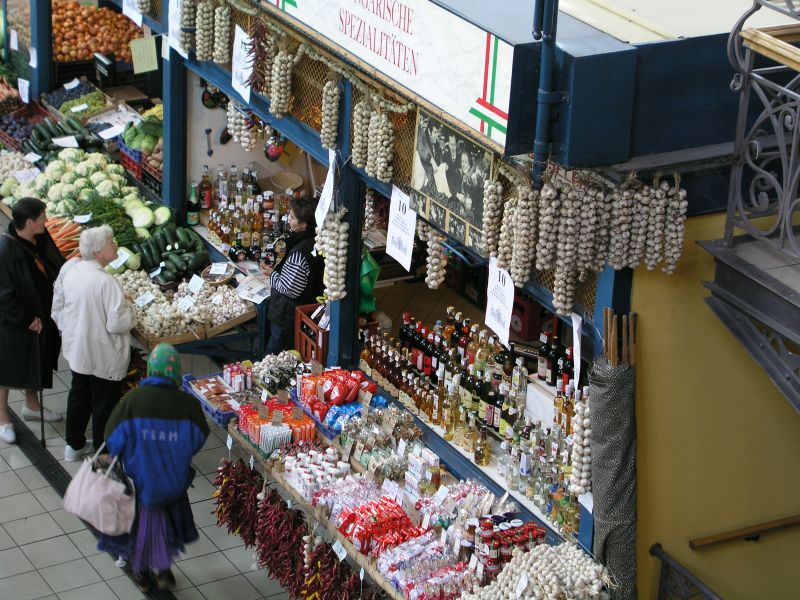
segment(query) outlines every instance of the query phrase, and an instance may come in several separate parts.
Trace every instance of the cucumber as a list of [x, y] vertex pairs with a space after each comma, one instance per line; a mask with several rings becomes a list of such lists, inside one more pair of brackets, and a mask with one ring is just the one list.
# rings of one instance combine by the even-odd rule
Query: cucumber
[[182, 261], [183, 260], [188, 265], [193, 259], [195, 257], [196, 253], [187, 252], [179, 255]]
[[161, 273], [152, 279], [156, 282], [163, 285], [168, 283], [173, 280], [168, 279], [164, 276], [163, 271]]
[[193, 272], [198, 271], [202, 269], [209, 263], [210, 258], [208, 252], [203, 251], [195, 253], [191, 260], [188, 263], [187, 267], [188, 271]]
[[181, 226], [176, 229], [176, 234], [179, 242], [183, 245], [187, 246], [191, 243], [191, 239], [189, 234], [187, 230]]
[[83, 126], [78, 120], [73, 117], [70, 117], [65, 120], [66, 125], [68, 125], [71, 130], [76, 134], [86, 133], [86, 129]]
[[154, 241], [158, 248], [158, 255], [166, 251], [167, 242], [166, 244], [163, 230], [156, 232], [150, 239]]
[[152, 246], [154, 245], [149, 241], [140, 245], [142, 253], [143, 260], [151, 266], [149, 268], [153, 269], [161, 262], [156, 260], [156, 255], [154, 252]]
[[168, 282], [175, 281], [179, 275], [175, 271], [169, 268], [164, 267], [158, 277], [162, 277]]
[[186, 263], [180, 259], [179, 255], [173, 254], [168, 254], [166, 258], [167, 262], [172, 264], [175, 268], [176, 271], [181, 272], [185, 272], [187, 269]]
[[49, 132], [49, 137], [60, 137], [62, 134], [56, 122], [51, 118], [47, 116], [43, 122]]
[[197, 253], [206, 251], [206, 245], [202, 237], [193, 230], [189, 229], [191, 230], [187, 230], [192, 242], [194, 249]]
[[177, 237], [174, 231], [168, 227], [163, 230], [165, 238], [168, 245], [174, 246], [177, 240]]

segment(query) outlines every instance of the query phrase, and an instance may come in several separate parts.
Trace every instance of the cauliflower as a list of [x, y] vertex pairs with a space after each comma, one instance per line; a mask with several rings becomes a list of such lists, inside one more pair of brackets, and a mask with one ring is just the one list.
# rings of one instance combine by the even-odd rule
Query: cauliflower
[[85, 160], [75, 166], [75, 172], [79, 177], [83, 178], [87, 178], [94, 173], [100, 168], [96, 162]]
[[93, 152], [85, 156], [85, 161], [88, 161], [96, 165], [100, 169], [104, 169], [108, 164], [108, 160], [106, 156], [101, 153]]
[[117, 184], [118, 188], [124, 184], [128, 182], [124, 175], [120, 175], [116, 173], [108, 174], [108, 179], [113, 182]]
[[6, 197], [13, 196], [15, 191], [19, 186], [19, 182], [13, 177], [8, 177], [3, 183], [0, 187], [0, 196]]
[[62, 199], [62, 191], [65, 184], [58, 182], [51, 186], [47, 194], [47, 198], [52, 201], [56, 202]]
[[130, 194], [135, 194], [138, 199], [140, 195], [138, 189], [134, 186], [122, 186], [120, 192], [121, 195], [127, 199]]
[[100, 171], [97, 171], [89, 176], [89, 179], [92, 185], [96, 187], [102, 182], [107, 180], [108, 176], [104, 173]]
[[90, 188], [91, 184], [87, 178], [78, 178], [72, 183], [76, 190], [81, 190], [85, 188]]
[[107, 174], [115, 174], [124, 176], [124, 169], [121, 165], [117, 164], [110, 164], [105, 167], [104, 172]]
[[46, 194], [49, 187], [55, 182], [49, 179], [45, 173], [41, 173], [37, 175], [33, 182], [33, 186], [37, 193], [42, 195]]
[[63, 161], [70, 162], [78, 162], [82, 159], [84, 155], [84, 151], [78, 148], [65, 148], [58, 153], [58, 158]]
[[65, 200], [71, 198], [76, 197], [78, 192], [74, 186], [74, 185], [68, 183], [64, 183], [61, 192], [61, 198]]
[[81, 202], [85, 202], [93, 199], [97, 196], [97, 192], [93, 189], [88, 187], [80, 190], [78, 194], [78, 200]]
[[59, 160], [54, 160], [48, 164], [45, 170], [45, 174], [50, 178], [54, 180], [58, 180], [62, 176], [65, 171], [65, 165], [63, 161]]
[[14, 193], [15, 198], [20, 199], [30, 197], [41, 199], [42, 195], [38, 194], [35, 189], [28, 186], [28, 184], [20, 184], [16, 189]]
[[97, 192], [101, 197], [106, 198], [110, 198], [118, 195], [119, 189], [117, 185], [113, 182], [109, 180], [105, 180], [100, 182], [95, 188]]
[[67, 171], [61, 176], [60, 181], [66, 184], [72, 184], [77, 178], [78, 180], [78, 175], [73, 171]]

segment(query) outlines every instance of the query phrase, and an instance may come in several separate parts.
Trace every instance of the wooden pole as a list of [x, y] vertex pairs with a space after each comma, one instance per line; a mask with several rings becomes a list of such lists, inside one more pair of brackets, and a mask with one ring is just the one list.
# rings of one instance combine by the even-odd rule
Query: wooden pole
[[630, 315], [630, 364], [635, 367], [636, 357], [636, 347], [638, 331], [637, 330], [638, 320], [638, 316], [635, 312]]
[[629, 363], [629, 319], [628, 315], [622, 315], [622, 363]]

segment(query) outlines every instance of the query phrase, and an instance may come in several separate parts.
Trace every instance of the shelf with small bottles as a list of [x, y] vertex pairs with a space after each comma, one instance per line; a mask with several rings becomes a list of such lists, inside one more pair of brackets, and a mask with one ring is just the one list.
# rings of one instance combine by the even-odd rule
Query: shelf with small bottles
[[[574, 536], [586, 549], [591, 546], [592, 519], [589, 498], [578, 499], [578, 489], [571, 487], [572, 433], [572, 416], [584, 390], [573, 392], [574, 385], [563, 385], [571, 376], [571, 362], [557, 350], [553, 339], [542, 347], [542, 355], [546, 357], [546, 378], [557, 385], [549, 387], [538, 380], [538, 368], [533, 374], [534, 381], [530, 381], [523, 356], [516, 359], [486, 332], [477, 333], [477, 328], [459, 317], [450, 306], [446, 325], [437, 323], [430, 340], [424, 328], [407, 317], [400, 331], [400, 341], [373, 336], [361, 354], [359, 364], [397, 405], [409, 410], [424, 433], [426, 442], [447, 462], [444, 452], [448, 453], [459, 469], [479, 473], [498, 488], [505, 490], [543, 524], [565, 536]], [[452, 347], [448, 341], [455, 338], [458, 320], [462, 333]]]

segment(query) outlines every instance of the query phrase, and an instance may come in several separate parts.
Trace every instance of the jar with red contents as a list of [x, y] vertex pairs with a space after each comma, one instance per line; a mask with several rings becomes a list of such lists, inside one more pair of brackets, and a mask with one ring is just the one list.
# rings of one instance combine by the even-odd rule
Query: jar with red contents
[[485, 570], [486, 575], [490, 581], [496, 579], [496, 578], [502, 569], [502, 561], [499, 557], [497, 558], [489, 558]]
[[496, 535], [488, 544], [489, 550], [488, 556], [490, 561], [494, 559], [500, 560], [501, 556], [502, 539], [500, 535]]
[[517, 535], [511, 534], [504, 535], [501, 543], [500, 554], [503, 563], [511, 561], [513, 550], [516, 545], [515, 539]]

